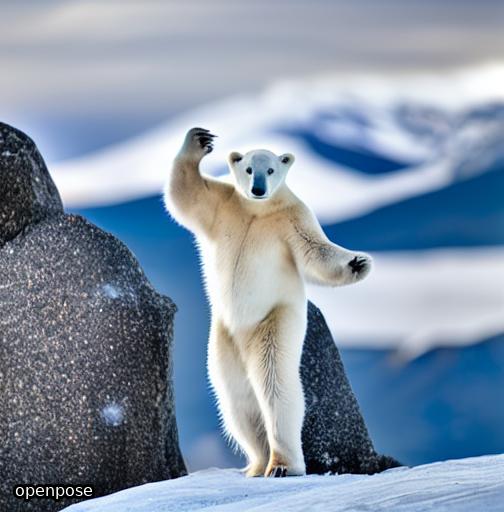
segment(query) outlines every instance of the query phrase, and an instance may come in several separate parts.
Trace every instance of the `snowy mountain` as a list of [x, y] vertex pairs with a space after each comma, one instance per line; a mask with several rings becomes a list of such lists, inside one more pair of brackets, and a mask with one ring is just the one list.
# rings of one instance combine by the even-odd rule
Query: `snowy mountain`
[[371, 476], [358, 475], [312, 476], [281, 479], [247, 479], [236, 470], [223, 470], [213, 469], [202, 471], [174, 480], [144, 485], [101, 498], [81, 503], [67, 508], [67, 512], [143, 512], [188, 511], [225, 512], [286, 510], [290, 512], [303, 511], [354, 511], [361, 510], [406, 512], [439, 511], [473, 512], [478, 511], [493, 512], [501, 511], [504, 498], [504, 455], [438, 463], [412, 468], [400, 468]]
[[[385, 80], [369, 79], [342, 86], [330, 79], [276, 85], [256, 96], [234, 98], [190, 112], [139, 138], [95, 154], [54, 167], [53, 174], [68, 207], [108, 205], [158, 195], [171, 162], [188, 127], [199, 125], [209, 127], [220, 136], [215, 153], [203, 162], [204, 171], [214, 175], [226, 174], [225, 158], [229, 150], [266, 147], [279, 152], [292, 151], [297, 160], [288, 180], [293, 189], [314, 209], [331, 239], [356, 249], [379, 251], [375, 275], [358, 287], [334, 292], [312, 287], [309, 296], [325, 310], [342, 312], [329, 318], [330, 326], [342, 345], [399, 348], [406, 355], [415, 356], [436, 345], [463, 345], [504, 332], [504, 294], [495, 277], [504, 277], [504, 212], [502, 206], [504, 177], [504, 67], [489, 67], [440, 79], [402, 79], [389, 86]], [[365, 309], [366, 322], [357, 322], [354, 311]], [[477, 290], [475, 296], [460, 300], [467, 289]]]
[[192, 469], [237, 464], [220, 437], [215, 410], [207, 389], [205, 363], [208, 312], [201, 284], [198, 259], [190, 235], [167, 219], [160, 196], [165, 176], [187, 129], [198, 124], [220, 135], [214, 152], [203, 162], [203, 171], [226, 180], [225, 158], [229, 151], [261, 147], [297, 155], [288, 180], [294, 191], [314, 209], [330, 239], [351, 249], [371, 251], [376, 261], [372, 275], [358, 286], [336, 289], [309, 287], [309, 297], [322, 309], [338, 345], [378, 449], [410, 464], [504, 451], [504, 410], [494, 405], [504, 401], [504, 286], [504, 66], [494, 65], [438, 76], [381, 77], [363, 76], [342, 82], [329, 77], [275, 84], [259, 94], [230, 98], [192, 110], [139, 137], [83, 157], [50, 167], [68, 208], [85, 214], [94, 222], [117, 235], [132, 248], [156, 287], [173, 298], [179, 307], [176, 322], [175, 373], [178, 415], [183, 450]]

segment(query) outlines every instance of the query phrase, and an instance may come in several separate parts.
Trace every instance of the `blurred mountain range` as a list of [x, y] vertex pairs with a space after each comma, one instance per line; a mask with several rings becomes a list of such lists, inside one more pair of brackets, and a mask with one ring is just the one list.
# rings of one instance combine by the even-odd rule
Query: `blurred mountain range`
[[156, 287], [173, 298], [179, 307], [176, 322], [176, 393], [182, 448], [192, 469], [238, 463], [219, 437], [217, 419], [206, 381], [205, 356], [209, 317], [199, 273], [199, 262], [191, 236], [167, 217], [160, 196], [164, 178], [187, 129], [198, 124], [219, 134], [216, 150], [202, 163], [203, 171], [226, 180], [225, 156], [229, 151], [263, 147], [279, 153], [290, 151], [297, 156], [288, 181], [293, 190], [314, 209], [330, 239], [351, 249], [371, 251], [376, 262], [373, 274], [360, 285], [338, 289], [309, 288], [309, 297], [321, 307], [333, 332], [378, 449], [411, 464], [504, 451], [504, 183], [504, 66], [488, 66], [440, 76], [411, 76], [393, 80], [365, 75], [343, 84], [330, 78], [275, 83], [259, 94], [240, 95], [191, 110], [134, 139], [52, 166], [52, 172], [68, 208], [81, 213], [124, 240], [137, 256]]

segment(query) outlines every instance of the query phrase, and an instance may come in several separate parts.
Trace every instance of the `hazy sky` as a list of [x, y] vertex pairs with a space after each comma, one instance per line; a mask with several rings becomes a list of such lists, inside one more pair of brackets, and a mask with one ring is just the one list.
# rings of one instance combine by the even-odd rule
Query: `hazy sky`
[[[0, 110], [3, 119], [31, 129], [43, 136], [45, 129], [66, 134], [69, 126], [95, 147], [94, 139], [108, 142], [142, 130], [186, 108], [233, 93], [256, 90], [279, 78], [300, 77], [317, 74], [391, 70], [395, 72], [408, 72], [420, 69], [438, 70], [481, 62], [504, 60], [504, 1], [490, 0], [352, 0], [228, 0], [76, 1], [24, 0], [19, 2], [0, 2]], [[60, 152], [55, 157], [68, 156]]]

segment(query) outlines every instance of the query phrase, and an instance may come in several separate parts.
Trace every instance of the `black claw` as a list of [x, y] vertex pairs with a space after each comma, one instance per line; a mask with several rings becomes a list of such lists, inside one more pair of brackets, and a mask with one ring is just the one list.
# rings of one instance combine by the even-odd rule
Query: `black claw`
[[197, 131], [193, 133], [193, 135], [199, 138], [200, 137], [213, 138], [217, 137], [217, 136], [207, 131]]
[[350, 268], [352, 269], [352, 273], [355, 274], [355, 273], [359, 273], [365, 268], [367, 263], [365, 258], [355, 256], [349, 263]]
[[197, 134], [196, 137], [201, 147], [204, 148], [212, 144], [214, 137], [213, 135], [208, 133], [209, 134]]
[[268, 476], [274, 478], [279, 478], [286, 477], [287, 475], [287, 468], [283, 466], [278, 466], [274, 468], [273, 468]]

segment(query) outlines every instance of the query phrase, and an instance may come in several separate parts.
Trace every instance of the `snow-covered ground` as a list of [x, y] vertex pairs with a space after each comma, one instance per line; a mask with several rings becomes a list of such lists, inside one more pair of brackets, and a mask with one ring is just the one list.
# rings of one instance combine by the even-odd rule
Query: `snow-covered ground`
[[236, 469], [211, 469], [194, 473], [184, 478], [145, 485], [65, 508], [69, 512], [178, 512], [204, 510], [208, 512], [227, 511], [322, 511], [395, 511], [447, 511], [488, 512], [504, 510], [504, 455], [498, 455], [441, 462], [412, 468], [400, 468], [371, 476], [359, 475], [313, 476], [279, 479], [247, 479]]

